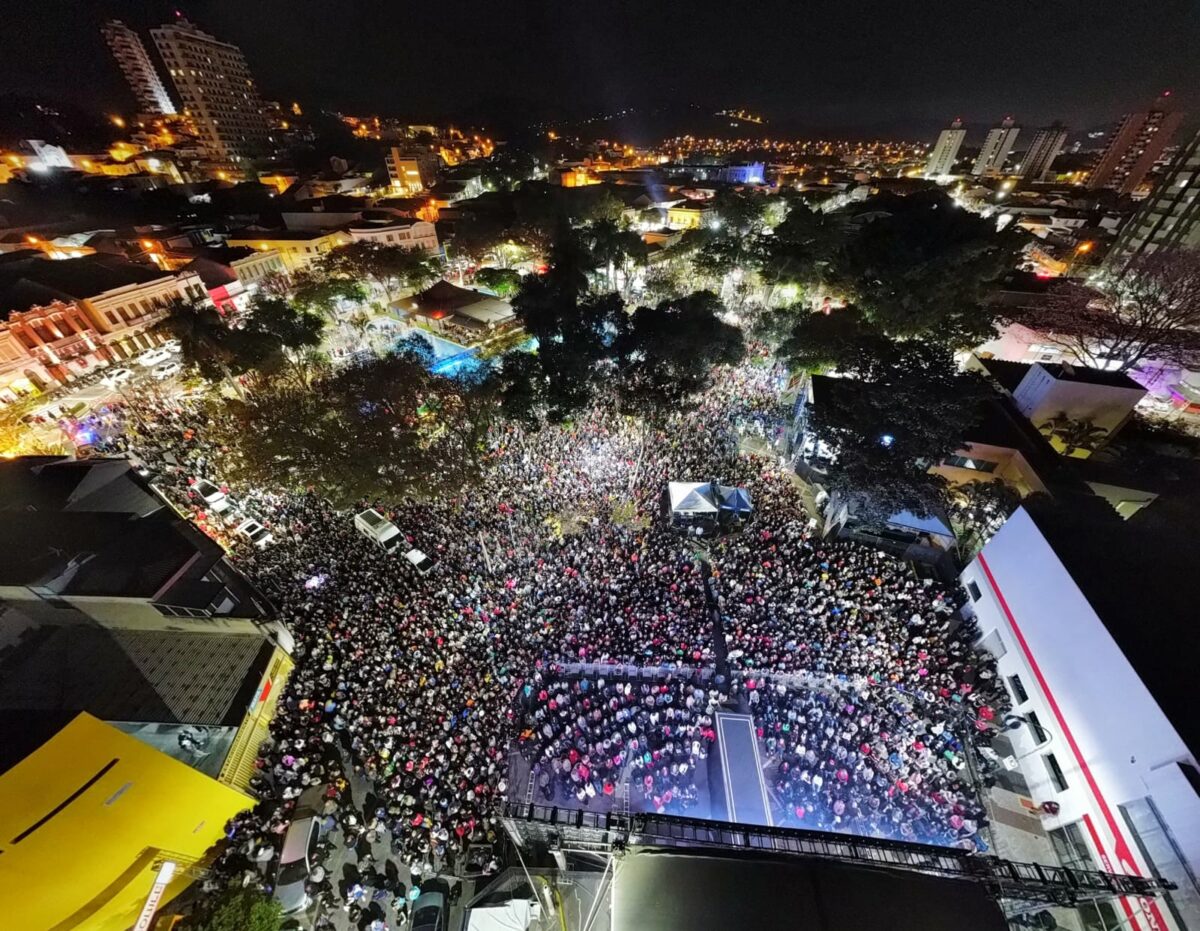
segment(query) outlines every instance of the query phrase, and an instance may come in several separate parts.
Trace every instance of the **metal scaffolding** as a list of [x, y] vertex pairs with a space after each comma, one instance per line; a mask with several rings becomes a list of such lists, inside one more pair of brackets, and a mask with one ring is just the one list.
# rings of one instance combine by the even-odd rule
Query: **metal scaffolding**
[[800, 829], [759, 826], [653, 814], [590, 811], [510, 802], [504, 811], [513, 835], [554, 846], [582, 843], [612, 851], [632, 846], [699, 848], [823, 858], [864, 865], [914, 871], [980, 883], [997, 899], [1016, 899], [1070, 907], [1090, 901], [1118, 897], [1151, 897], [1174, 887], [1164, 880], [1032, 863], [1020, 863], [952, 848]]

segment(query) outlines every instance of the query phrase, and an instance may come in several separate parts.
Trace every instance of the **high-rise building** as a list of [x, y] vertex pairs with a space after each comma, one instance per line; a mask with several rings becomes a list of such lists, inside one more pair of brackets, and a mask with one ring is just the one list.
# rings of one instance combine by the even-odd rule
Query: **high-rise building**
[[1020, 177], [1034, 182], [1043, 180], [1055, 159], [1061, 151], [1066, 140], [1067, 130], [1060, 122], [1037, 130], [1021, 164], [1019, 172]]
[[201, 141], [212, 159], [237, 166], [251, 158], [263, 154], [272, 141], [270, 121], [242, 52], [238, 47], [207, 34], [185, 19], [181, 18], [175, 22], [153, 29], [151, 33], [176, 87], [186, 112], [196, 125]]
[[439, 156], [425, 148], [415, 147], [398, 147], [394, 146], [389, 148], [385, 159], [389, 175], [390, 184], [394, 192], [409, 194], [417, 194], [432, 187], [437, 183], [441, 162]]
[[135, 31], [119, 20], [108, 20], [101, 29], [110, 49], [142, 112], [167, 115], [174, 115], [177, 111], [140, 38]]
[[960, 148], [967, 132], [962, 127], [962, 120], [957, 117], [948, 128], [941, 130], [928, 160], [925, 171], [925, 177], [937, 177], [950, 174], [952, 170]]
[[989, 130], [979, 154], [971, 170], [972, 175], [979, 176], [1000, 174], [1021, 129], [1014, 125], [1014, 120], [1010, 117], [1005, 117], [1000, 124]]
[[1158, 98], [1150, 109], [1125, 115], [1114, 130], [1109, 142], [1092, 169], [1087, 182], [1088, 189], [1108, 188], [1124, 194], [1133, 193], [1141, 184], [1183, 119], [1183, 113], [1172, 108], [1169, 91]]
[[1151, 253], [1164, 248], [1200, 248], [1200, 137], [1200, 132], [1178, 151], [1167, 171], [1139, 210], [1125, 225], [1105, 262], [1108, 268], [1118, 271], [1136, 256]]

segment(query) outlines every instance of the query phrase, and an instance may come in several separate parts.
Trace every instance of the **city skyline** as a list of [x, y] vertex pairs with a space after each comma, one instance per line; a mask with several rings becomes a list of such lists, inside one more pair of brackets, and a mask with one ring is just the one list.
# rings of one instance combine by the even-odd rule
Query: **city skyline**
[[[881, 11], [832, 6], [795, 11], [783, 4], [767, 3], [739, 19], [713, 4], [690, 8], [687, 16], [614, 3], [603, 14], [549, 13], [468, 2], [447, 10], [405, 12], [374, 5], [348, 12], [305, 2], [285, 6], [272, 0], [247, 7], [218, 0], [180, 7], [157, 0], [92, 4], [84, 11], [20, 10], [9, 12], [10, 30], [23, 38], [0, 63], [0, 85], [13, 92], [64, 98], [85, 106], [130, 111], [134, 101], [106, 50], [100, 29], [106, 18], [122, 18], [148, 42], [148, 31], [183, 13], [205, 31], [242, 48], [265, 96], [351, 112], [378, 112], [416, 119], [481, 119], [513, 127], [547, 118], [564, 121], [632, 109], [625, 124], [653, 135], [690, 107], [745, 106], [768, 115], [765, 129], [930, 135], [958, 115], [973, 132], [1011, 112], [1026, 127], [1060, 120], [1080, 130], [1107, 125], [1168, 87], [1175, 88], [1180, 109], [1196, 112], [1192, 87], [1200, 86], [1200, 65], [1186, 52], [1198, 26], [1197, 14], [1179, 5], [1147, 18], [1109, 3], [1073, 19], [1071, 4], [1046, 17], [1005, 22], [1004, 55], [978, 55], [978, 40], [994, 35], [996, 13], [960, 9], [952, 19], [933, 10]], [[442, 54], [415, 37], [445, 35]], [[1046, 82], [1043, 70], [1048, 55], [1055, 60], [1055, 80]], [[1061, 42], [1055, 23], [1071, 30], [1072, 42]], [[715, 16], [726, 26], [714, 32], [706, 28]], [[414, 78], [394, 81], [397, 67]], [[68, 53], [75, 68], [61, 67]]]

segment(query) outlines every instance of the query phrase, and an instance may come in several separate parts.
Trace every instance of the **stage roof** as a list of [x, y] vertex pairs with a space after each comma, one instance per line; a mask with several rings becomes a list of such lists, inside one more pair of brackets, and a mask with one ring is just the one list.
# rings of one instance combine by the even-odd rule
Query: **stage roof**
[[707, 929], [737, 929], [741, 931], [883, 931], [1007, 931], [1003, 915], [981, 886], [968, 881], [945, 879], [908, 871], [874, 869], [826, 860], [756, 856], [711, 855], [635, 849], [626, 854], [617, 865], [612, 891], [612, 931], [703, 931]]

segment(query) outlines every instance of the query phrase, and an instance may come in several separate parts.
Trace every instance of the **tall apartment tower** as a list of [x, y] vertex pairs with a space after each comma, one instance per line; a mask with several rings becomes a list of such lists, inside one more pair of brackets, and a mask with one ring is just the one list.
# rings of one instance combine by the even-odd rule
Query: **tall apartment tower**
[[1012, 117], [1005, 117], [1000, 124], [989, 130], [979, 154], [971, 170], [973, 176], [995, 175], [1000, 174], [1020, 131], [1020, 127], [1015, 126]]
[[1087, 183], [1089, 189], [1109, 188], [1123, 194], [1133, 193], [1143, 181], [1183, 120], [1183, 113], [1172, 108], [1169, 91], [1158, 98], [1150, 109], [1124, 115], [1090, 173]]
[[132, 90], [141, 112], [166, 115], [174, 115], [177, 111], [140, 38], [135, 31], [119, 20], [109, 20], [102, 26], [102, 33], [126, 81]]
[[202, 143], [212, 159], [237, 166], [267, 150], [271, 142], [271, 125], [253, 78], [241, 50], [236, 46], [219, 40], [182, 18], [150, 31], [176, 87], [185, 111], [195, 123]]
[[944, 129], [940, 132], [926, 165], [925, 172], [925, 177], [929, 178], [947, 175], [951, 173], [959, 151], [966, 134], [961, 118], [955, 118], [949, 128]]
[[1049, 126], [1041, 128], [1036, 132], [1021, 164], [1019, 174], [1024, 179], [1035, 182], [1043, 180], [1055, 159], [1061, 151], [1067, 138], [1067, 128], [1057, 122]]
[[438, 155], [418, 146], [400, 147], [393, 146], [389, 148], [385, 159], [391, 187], [395, 192], [409, 195], [418, 194], [434, 186], [437, 182], [441, 161]]
[[1200, 248], [1200, 132], [1181, 147], [1164, 175], [1135, 215], [1129, 219], [1105, 261], [1105, 266], [1117, 273], [1131, 260], [1140, 255], [1173, 248]]

